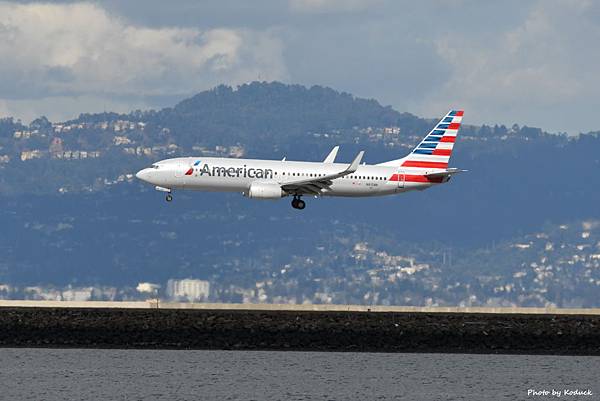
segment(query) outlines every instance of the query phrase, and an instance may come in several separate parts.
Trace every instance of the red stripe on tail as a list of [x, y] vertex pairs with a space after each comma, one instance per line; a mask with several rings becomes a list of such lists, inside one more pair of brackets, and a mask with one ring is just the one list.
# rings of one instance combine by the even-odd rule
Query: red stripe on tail
[[452, 152], [452, 150], [450, 149], [435, 149], [432, 154], [432, 155], [443, 156], [450, 156]]
[[415, 161], [407, 160], [401, 165], [404, 167], [415, 167], [436, 168], [446, 168], [449, 164], [445, 162], [435, 162], [419, 161]]

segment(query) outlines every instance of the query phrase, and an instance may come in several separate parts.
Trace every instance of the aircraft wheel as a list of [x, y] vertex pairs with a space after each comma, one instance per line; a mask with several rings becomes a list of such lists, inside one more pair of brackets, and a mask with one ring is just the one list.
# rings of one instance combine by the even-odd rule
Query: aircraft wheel
[[291, 203], [292, 207], [296, 209], [298, 209], [298, 201], [300, 201], [296, 198], [294, 198]]
[[166, 195], [166, 200], [167, 202], [171, 202], [173, 199], [173, 197], [170, 193]]
[[301, 210], [305, 208], [306, 205], [304, 201], [299, 199], [298, 199], [296, 208]]

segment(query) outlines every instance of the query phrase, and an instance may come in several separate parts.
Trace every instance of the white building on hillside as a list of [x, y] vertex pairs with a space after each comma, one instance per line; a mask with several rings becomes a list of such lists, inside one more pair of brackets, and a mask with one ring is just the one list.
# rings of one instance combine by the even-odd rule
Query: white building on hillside
[[199, 301], [208, 299], [210, 292], [210, 282], [204, 280], [188, 279], [171, 279], [167, 281], [166, 294], [168, 298], [175, 300]]

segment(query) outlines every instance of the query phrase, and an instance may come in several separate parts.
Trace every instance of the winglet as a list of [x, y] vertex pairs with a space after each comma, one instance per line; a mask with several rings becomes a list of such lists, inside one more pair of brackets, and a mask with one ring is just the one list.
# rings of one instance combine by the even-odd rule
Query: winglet
[[336, 157], [339, 149], [339, 146], [335, 146], [330, 152], [323, 162], [324, 163], [334, 163]]
[[364, 151], [360, 151], [358, 154], [349, 166], [345, 171], [345, 172], [349, 174], [353, 173], [357, 170], [359, 166], [361, 161], [364, 154]]

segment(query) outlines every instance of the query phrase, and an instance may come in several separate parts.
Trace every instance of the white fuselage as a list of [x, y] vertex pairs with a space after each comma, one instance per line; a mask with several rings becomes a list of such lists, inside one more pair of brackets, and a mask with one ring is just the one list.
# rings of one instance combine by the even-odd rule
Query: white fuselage
[[300, 198], [305, 195], [359, 197], [378, 196], [424, 189], [436, 184], [447, 182], [453, 175], [463, 170], [447, 167], [462, 119], [463, 110], [450, 110], [419, 144], [405, 157], [375, 165], [360, 164], [365, 151], [360, 151], [350, 164], [334, 163], [339, 147], [335, 146], [323, 162], [307, 162], [243, 159], [200, 157], [192, 157], [169, 159], [158, 162], [136, 174], [138, 178], [154, 185], [159, 190], [168, 192], [165, 200], [172, 201], [172, 189], [238, 192], [255, 199], [276, 199], [293, 195], [292, 207], [304, 210], [305, 202]]
[[[138, 178], [164, 189], [178, 189], [206, 191], [240, 192], [246, 195], [253, 182], [277, 183], [282, 186], [301, 180], [308, 180], [337, 173], [345, 169], [349, 165], [341, 163], [333, 163], [286, 161], [199, 157], [188, 157], [163, 160], [155, 163], [152, 167], [141, 170], [137, 175]], [[368, 165], [362, 164], [354, 173], [333, 180], [331, 186], [323, 190], [321, 195], [355, 197], [386, 195], [418, 189], [424, 189], [436, 183], [422, 179], [422, 171], [413, 171], [409, 168], [404, 168], [376, 165]]]

